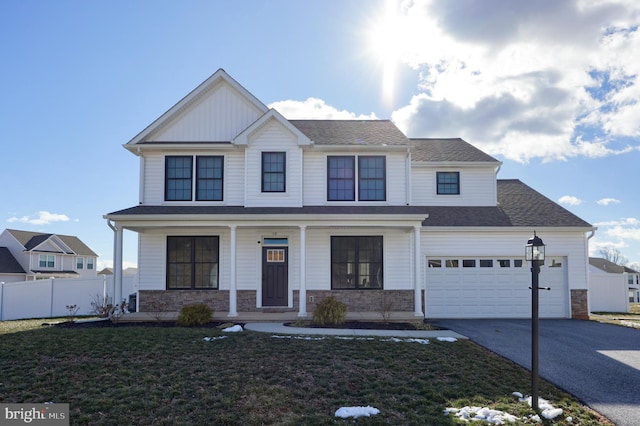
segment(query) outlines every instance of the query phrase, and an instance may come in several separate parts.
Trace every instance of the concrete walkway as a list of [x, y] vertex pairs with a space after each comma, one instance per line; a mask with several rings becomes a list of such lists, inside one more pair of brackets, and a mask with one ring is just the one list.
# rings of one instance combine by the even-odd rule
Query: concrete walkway
[[350, 336], [368, 336], [429, 339], [427, 338], [450, 337], [458, 339], [466, 339], [466, 337], [460, 334], [450, 330], [386, 330], [364, 329], [338, 329], [326, 328], [294, 327], [286, 326], [282, 323], [274, 322], [256, 322], [254, 323], [247, 323], [244, 328], [247, 330], [252, 331], [276, 334], [313, 335]]

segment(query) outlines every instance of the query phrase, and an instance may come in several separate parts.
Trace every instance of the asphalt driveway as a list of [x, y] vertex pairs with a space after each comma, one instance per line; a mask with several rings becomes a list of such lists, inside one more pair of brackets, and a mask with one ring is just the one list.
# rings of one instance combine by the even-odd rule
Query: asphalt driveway
[[[539, 370], [540, 376], [575, 396], [587, 405], [604, 415], [618, 425], [640, 425], [640, 330], [595, 322], [572, 320], [546, 320], [540, 320], [539, 331]], [[476, 343], [531, 370], [531, 320], [490, 320], [439, 320], [435, 323], [466, 336]], [[513, 389], [530, 395], [530, 390]]]

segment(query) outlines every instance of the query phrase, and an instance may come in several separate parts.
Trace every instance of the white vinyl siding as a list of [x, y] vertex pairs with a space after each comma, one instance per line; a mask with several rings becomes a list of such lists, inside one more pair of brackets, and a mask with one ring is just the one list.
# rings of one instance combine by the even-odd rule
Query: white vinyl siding
[[[338, 151], [334, 152], [315, 152], [305, 151], [304, 156], [304, 205], [348, 204], [407, 205], [406, 178], [406, 153], [400, 152], [385, 153], [360, 151], [356, 154]], [[375, 156], [384, 155], [386, 159], [386, 201], [370, 201], [362, 202], [354, 201], [348, 202], [344, 201], [334, 202], [327, 200], [327, 156], [336, 156], [355, 155], [357, 165], [357, 156]]]
[[329, 290], [331, 286], [331, 255], [330, 251], [331, 243], [331, 236], [383, 236], [383, 281], [385, 290], [412, 290], [412, 259], [411, 234], [403, 230], [381, 229], [362, 229], [354, 228], [350, 229], [338, 228], [308, 228], [306, 236], [307, 248], [306, 268], [307, 266], [306, 285], [308, 290]]
[[233, 88], [223, 83], [213, 87], [209, 93], [199, 98], [175, 119], [159, 129], [149, 139], [153, 141], [198, 142], [207, 141], [218, 142], [231, 140], [261, 116], [262, 112], [242, 97]]
[[[438, 167], [414, 167], [411, 174], [412, 178], [411, 186], [412, 190], [411, 205], [448, 206], [496, 206], [497, 200], [496, 177], [494, 167], [486, 168]], [[437, 172], [460, 172], [460, 195], [437, 195]]]
[[[262, 127], [256, 134], [251, 136], [246, 151], [246, 168], [247, 172], [246, 199], [245, 206], [250, 207], [279, 206], [284, 207], [300, 207], [302, 186], [300, 180], [302, 164], [302, 155], [295, 136], [277, 121], [271, 120]], [[269, 193], [261, 191], [262, 152], [284, 152], [286, 156], [285, 184], [286, 192], [273, 192]]]

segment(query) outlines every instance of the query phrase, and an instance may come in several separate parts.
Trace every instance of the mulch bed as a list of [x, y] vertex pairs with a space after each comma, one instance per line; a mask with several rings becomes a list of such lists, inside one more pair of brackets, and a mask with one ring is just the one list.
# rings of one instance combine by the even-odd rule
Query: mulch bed
[[[386, 330], [418, 330], [415, 324], [404, 322], [379, 322], [373, 321], [369, 322], [363, 321], [348, 321], [344, 323], [336, 325], [317, 325], [309, 322], [302, 325], [302, 327], [317, 328], [326, 328], [349, 329], [363, 329]], [[284, 323], [285, 326], [296, 327], [301, 327], [300, 323], [294, 322]], [[431, 324], [430, 329], [438, 329]]]

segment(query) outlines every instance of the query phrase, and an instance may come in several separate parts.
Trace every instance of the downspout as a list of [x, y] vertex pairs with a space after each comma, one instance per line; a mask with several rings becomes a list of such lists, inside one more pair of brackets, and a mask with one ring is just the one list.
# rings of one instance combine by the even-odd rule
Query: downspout
[[406, 170], [406, 189], [405, 187], [406, 195], [406, 205], [411, 205], [412, 201], [412, 196], [411, 192], [412, 188], [411, 183], [411, 152], [408, 147], [406, 157], [406, 162], [405, 166]]

